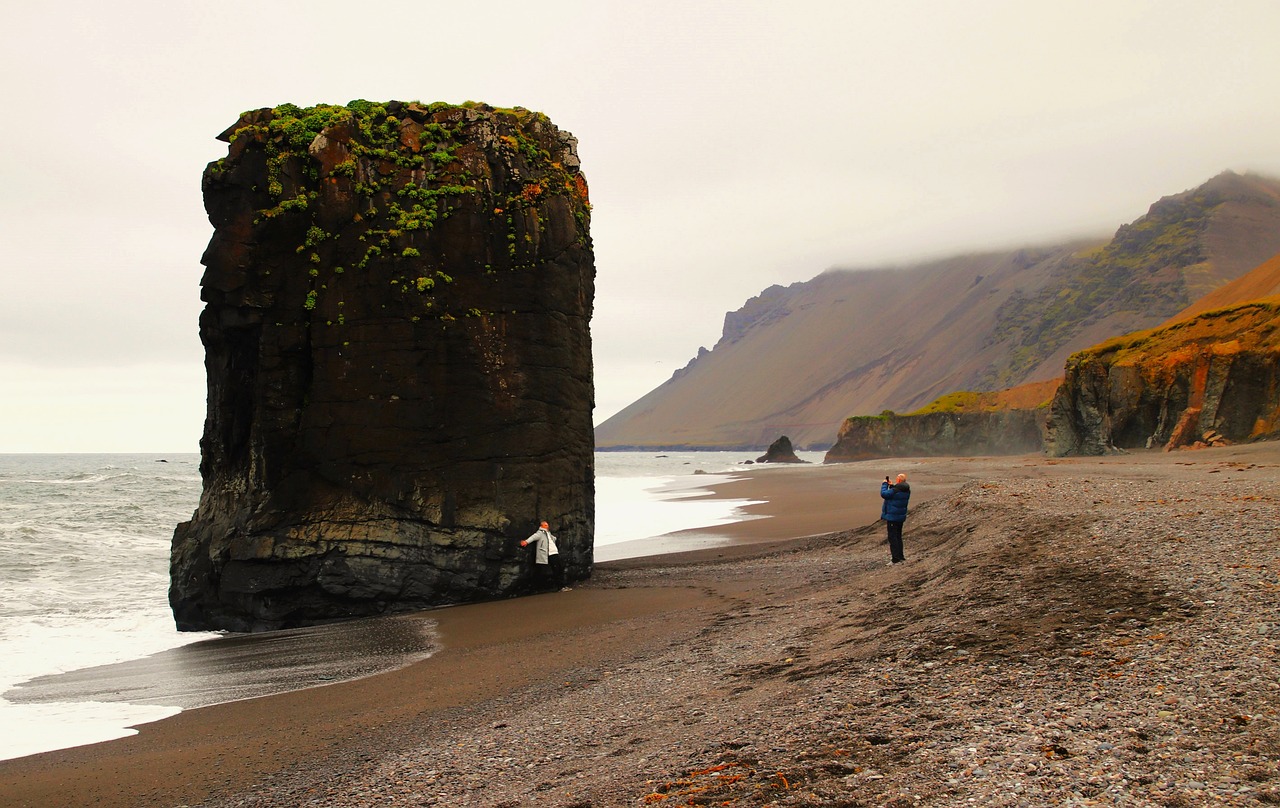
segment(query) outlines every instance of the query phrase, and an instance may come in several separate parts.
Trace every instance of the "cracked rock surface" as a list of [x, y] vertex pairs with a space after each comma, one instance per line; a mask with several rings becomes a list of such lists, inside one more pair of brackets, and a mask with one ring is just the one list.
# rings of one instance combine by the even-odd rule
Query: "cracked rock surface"
[[590, 575], [594, 527], [591, 320], [594, 278], [586, 183], [579, 172], [575, 140], [538, 113], [476, 105], [353, 102], [345, 107], [280, 107], [247, 113], [222, 136], [230, 143], [227, 157], [210, 164], [204, 175], [205, 204], [216, 231], [203, 258], [201, 337], [207, 354], [208, 412], [201, 444], [204, 488], [198, 511], [174, 532], [170, 599], [179, 629], [257, 631], [505, 596], [533, 586], [532, 565], [518, 544], [543, 518], [552, 523], [571, 580]]

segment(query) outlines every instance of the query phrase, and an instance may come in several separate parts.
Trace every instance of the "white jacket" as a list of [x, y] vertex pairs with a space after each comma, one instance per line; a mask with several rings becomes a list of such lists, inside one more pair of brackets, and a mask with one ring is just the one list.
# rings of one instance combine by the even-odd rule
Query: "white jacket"
[[558, 555], [558, 548], [555, 541], [555, 537], [546, 529], [540, 528], [525, 540], [527, 542], [536, 543], [537, 547], [536, 558], [536, 563], [541, 564], [549, 564], [549, 555]]

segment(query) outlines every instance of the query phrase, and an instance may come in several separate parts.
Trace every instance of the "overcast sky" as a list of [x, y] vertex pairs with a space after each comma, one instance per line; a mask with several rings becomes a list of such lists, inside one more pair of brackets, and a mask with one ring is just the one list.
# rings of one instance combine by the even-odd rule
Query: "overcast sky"
[[577, 137], [591, 191], [597, 270], [595, 353], [598, 422], [647, 392], [719, 337], [724, 315], [769, 285], [806, 280], [828, 268], [898, 264], [942, 254], [1112, 231], [1160, 197], [1191, 188], [1225, 169], [1280, 174], [1280, 1], [1248, 0], [1221, 3], [1124, 0], [1101, 2], [807, 2], [538, 2], [327, 2], [132, 0], [8, 3], [0, 36], [0, 69], [5, 113], [0, 155], [0, 452], [197, 451], [204, 416], [205, 384], [198, 333], [200, 256], [211, 234], [199, 191], [202, 168], [227, 148], [213, 138], [246, 110], [288, 102], [304, 106], [353, 100], [477, 101], [539, 110]]

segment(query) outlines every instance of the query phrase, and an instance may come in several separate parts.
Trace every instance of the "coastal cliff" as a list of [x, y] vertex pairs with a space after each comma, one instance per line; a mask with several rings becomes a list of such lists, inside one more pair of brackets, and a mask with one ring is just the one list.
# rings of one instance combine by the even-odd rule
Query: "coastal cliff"
[[903, 415], [886, 412], [878, 416], [856, 416], [846, 419], [838, 433], [836, 443], [824, 456], [824, 463], [849, 462], [874, 458], [908, 456], [980, 456], [1036, 453], [1041, 451], [1048, 404], [1061, 380], [1054, 380], [1030, 383], [1006, 390], [981, 393], [962, 391], [943, 396], [917, 411]]
[[1053, 456], [1107, 454], [1130, 448], [1177, 447], [1210, 437], [1221, 443], [1280, 437], [1280, 297], [1273, 297], [1207, 313], [1165, 327], [1117, 338], [1072, 356], [1067, 364], [1065, 378], [1051, 404], [1046, 429], [1046, 452]]
[[1042, 428], [1045, 410], [1008, 410], [997, 412], [939, 412], [917, 415], [858, 416], [847, 419], [839, 431], [836, 444], [826, 453], [823, 463], [836, 463], [888, 457], [973, 456], [1024, 454], [1040, 451], [1043, 443]]
[[249, 112], [222, 135], [230, 150], [203, 173], [203, 198], [215, 231], [203, 259], [201, 338], [206, 350], [208, 413], [201, 445], [204, 492], [192, 520], [179, 525], [173, 537], [170, 600], [179, 629], [262, 630], [509, 595], [529, 588], [532, 560], [517, 544], [544, 518], [552, 524], [570, 579], [590, 574], [594, 525], [591, 340], [594, 270], [587, 192], [572, 137], [537, 112], [485, 106], [356, 101], [344, 106], [280, 107]]

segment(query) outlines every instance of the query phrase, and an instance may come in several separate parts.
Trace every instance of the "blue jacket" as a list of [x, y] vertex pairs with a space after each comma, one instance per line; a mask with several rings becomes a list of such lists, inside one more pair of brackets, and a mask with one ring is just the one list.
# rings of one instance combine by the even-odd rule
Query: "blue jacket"
[[897, 484], [882, 483], [881, 494], [883, 501], [881, 518], [888, 522], [904, 522], [907, 516], [908, 503], [910, 496], [910, 487], [905, 481]]

